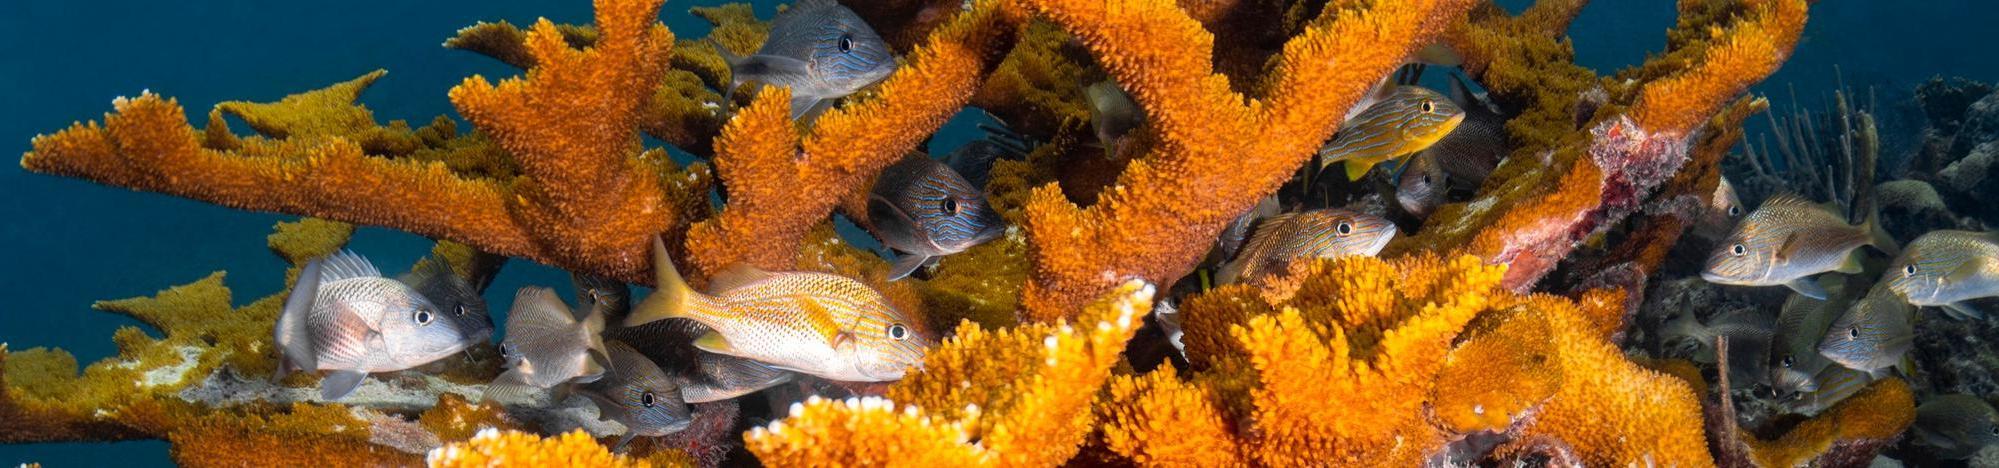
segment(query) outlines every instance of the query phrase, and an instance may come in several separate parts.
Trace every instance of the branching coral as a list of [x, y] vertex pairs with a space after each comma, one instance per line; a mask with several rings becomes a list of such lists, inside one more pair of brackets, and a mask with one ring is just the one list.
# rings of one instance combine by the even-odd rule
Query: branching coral
[[431, 452], [425, 460], [433, 467], [554, 466], [595, 467], [692, 466], [688, 460], [670, 458], [637, 460], [613, 453], [582, 432], [572, 432], [546, 438], [531, 434], [512, 431], [487, 430], [464, 442], [451, 444]]
[[1087, 209], [1070, 204], [1054, 186], [1037, 189], [1028, 207], [1027, 230], [1036, 273], [1022, 293], [1026, 316], [1041, 321], [1072, 315], [1079, 304], [1129, 277], [1169, 283], [1190, 271], [1223, 225], [1278, 188], [1335, 129], [1346, 108], [1469, 5], [1466, 1], [1387, 2], [1357, 13], [1330, 8], [1312, 27], [1286, 44], [1272, 76], [1262, 85], [1264, 101], [1252, 101], [1231, 91], [1227, 77], [1213, 73], [1214, 37], [1184, 11], [1167, 1], [1023, 1], [1025, 8], [1063, 27], [1089, 48], [1110, 75], [1127, 88], [1146, 112], [1156, 143]]

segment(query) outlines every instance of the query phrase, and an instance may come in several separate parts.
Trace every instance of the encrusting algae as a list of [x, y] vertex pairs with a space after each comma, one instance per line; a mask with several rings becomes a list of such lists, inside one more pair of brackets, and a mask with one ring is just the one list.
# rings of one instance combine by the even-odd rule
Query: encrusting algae
[[[1675, 242], [1718, 184], [1719, 161], [1763, 102], [1738, 96], [1780, 66], [1802, 33], [1808, 0], [1684, 0], [1665, 53], [1612, 77], [1575, 65], [1565, 30], [1587, 1], [1542, 0], [1515, 16], [1489, 1], [1259, 2], [1028, 0], [851, 2], [901, 58], [895, 72], [805, 124], [790, 119], [788, 89], [735, 83], [718, 47], [739, 55], [757, 50], [772, 30], [747, 4], [693, 9], [716, 27], [706, 39], [679, 38], [658, 22], [661, 0], [597, 0], [593, 25], [477, 23], [445, 43], [525, 70], [499, 82], [471, 76], [448, 93], [469, 128], [445, 116], [417, 128], [399, 120], [383, 124], [355, 100], [383, 71], [271, 103], [223, 102], [195, 129], [177, 102], [151, 93], [115, 101], [113, 114], [35, 139], [24, 169], [307, 219], [278, 226], [271, 248], [294, 268], [342, 247], [357, 225], [390, 227], [439, 240], [433, 256], [482, 290], [510, 257], [626, 282], [651, 278], [648, 244], [660, 235], [697, 288], [731, 265], [839, 274], [866, 284], [943, 341], [905, 379], [884, 385], [800, 381], [787, 388], [843, 389], [853, 398], [802, 397], [696, 405], [686, 433], [634, 441], [625, 455], [607, 449], [623, 428], [574, 407], [521, 407], [472, 402], [500, 371], [500, 352], [486, 344], [428, 369], [373, 376], [341, 403], [317, 402], [314, 376], [269, 379], [279, 356], [270, 339], [283, 292], [236, 308], [220, 273], [152, 296], [96, 304], [155, 326], [163, 337], [128, 326], [115, 335], [120, 355], [84, 367], [59, 349], [0, 350], [0, 442], [167, 439], [182, 464], [714, 466], [736, 446], [770, 465], [1386, 465], [1551, 460], [1598, 466], [1787, 466], [1807, 460], [1865, 460], [1908, 425], [1914, 408], [1908, 384], [1887, 379], [1780, 434], [1750, 434], [1712, 419], [1711, 386], [1686, 363], [1629, 359], [1617, 346], [1647, 278]], [[1437, 43], [1463, 56], [1461, 68], [1507, 110], [1512, 151], [1468, 203], [1446, 204], [1381, 256], [1298, 261], [1256, 280], [1209, 289], [1172, 286], [1198, 268], [1221, 229], [1290, 181], [1377, 82]], [[840, 238], [830, 218], [839, 213], [866, 224], [850, 202], [966, 105], [979, 107], [1036, 145], [993, 166], [985, 197], [1013, 228], [997, 239], [942, 258], [924, 279], [888, 281], [888, 263]], [[1146, 117], [1112, 149], [1097, 144], [1082, 86], [1107, 80], [1129, 92]], [[1186, 346], [1176, 358], [1141, 359], [1150, 309], [1176, 303]], [[1557, 291], [1542, 282], [1586, 236], [1636, 226]], [[683, 167], [641, 137], [651, 136], [704, 160]], [[226, 117], [241, 119], [255, 134], [233, 134]]]

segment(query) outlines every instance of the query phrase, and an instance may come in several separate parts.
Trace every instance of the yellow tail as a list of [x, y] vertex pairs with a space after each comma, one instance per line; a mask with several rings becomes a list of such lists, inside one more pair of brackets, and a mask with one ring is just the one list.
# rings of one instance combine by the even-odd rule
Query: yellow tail
[[662, 240], [655, 235], [652, 244], [653, 267], [656, 279], [655, 291], [634, 308], [624, 322], [624, 326], [629, 327], [637, 326], [669, 318], [689, 318], [687, 309], [690, 301], [696, 299], [699, 294], [691, 289], [677, 271], [667, 252]]

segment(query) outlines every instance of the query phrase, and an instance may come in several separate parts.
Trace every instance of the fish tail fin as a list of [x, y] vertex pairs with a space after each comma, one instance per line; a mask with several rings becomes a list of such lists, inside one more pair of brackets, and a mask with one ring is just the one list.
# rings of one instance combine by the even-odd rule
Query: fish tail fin
[[1371, 169], [1374, 164], [1369, 162], [1360, 161], [1360, 160], [1349, 159], [1344, 162], [1345, 173], [1349, 181], [1357, 181], [1363, 177]]
[[593, 358], [601, 362], [608, 362], [607, 358], [609, 354], [604, 341], [603, 334], [606, 327], [607, 316], [598, 308], [593, 307], [587, 314], [580, 324], [582, 331], [588, 342], [586, 347], [594, 354]]
[[699, 293], [692, 290], [678, 272], [670, 257], [662, 240], [655, 236], [652, 245], [653, 267], [656, 280], [655, 291], [634, 308], [625, 320], [624, 327], [633, 327], [669, 318], [687, 318], [700, 320], [690, 314], [688, 309], [700, 300]]
[[1898, 242], [1881, 226], [1878, 209], [1870, 209], [1866, 213], [1861, 226], [1870, 237], [1870, 244], [1892, 257], [1900, 255], [1900, 248]]
[[281, 348], [281, 364], [277, 376], [282, 377], [293, 370], [314, 371], [316, 367], [314, 348], [307, 327], [308, 317], [314, 304], [321, 281], [324, 259], [315, 259], [308, 262], [300, 271], [295, 283], [287, 297], [274, 331], [275, 341]]
[[900, 280], [909, 276], [927, 264], [931, 257], [917, 254], [902, 254], [894, 259], [892, 263], [891, 270], [887, 279], [890, 281], [895, 281]]

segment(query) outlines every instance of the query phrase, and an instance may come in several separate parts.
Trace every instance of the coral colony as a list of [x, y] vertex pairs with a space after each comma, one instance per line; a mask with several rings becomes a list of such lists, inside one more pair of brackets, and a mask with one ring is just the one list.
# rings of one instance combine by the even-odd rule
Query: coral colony
[[[736, 83], [746, 56], [770, 53], [787, 19], [758, 19], [746, 4], [692, 10], [716, 26], [708, 38], [680, 38], [657, 22], [661, 0], [597, 0], [594, 25], [474, 24], [444, 43], [524, 69], [503, 81], [473, 75], [447, 94], [470, 129], [445, 116], [421, 127], [381, 122], [354, 100], [385, 71], [270, 103], [224, 102], [196, 129], [175, 100], [150, 93], [116, 100], [106, 117], [37, 138], [19, 163], [29, 171], [305, 218], [278, 225], [269, 242], [297, 280], [306, 265], [340, 250], [357, 225], [387, 227], [437, 239], [432, 257], [480, 290], [513, 257], [616, 283], [652, 286], [665, 260], [702, 293], [795, 271], [837, 274], [912, 321], [887, 326], [886, 337], [937, 336], [918, 365], [888, 382], [841, 382], [799, 373], [741, 397], [689, 404], [676, 396], [593, 395], [622, 371], [590, 366], [574, 385], [501, 397], [485, 390], [505, 369], [533, 373], [512, 341], [486, 342], [424, 366], [367, 376], [344, 398], [324, 399], [312, 368], [280, 377], [272, 327], [287, 305], [285, 291], [235, 309], [223, 273], [144, 297], [95, 304], [153, 325], [164, 337], [125, 327], [114, 336], [120, 355], [84, 367], [61, 349], [1, 350], [0, 443], [166, 439], [177, 462], [196, 465], [714, 465], [724, 463], [930, 466], [1583, 464], [1593, 466], [1779, 466], [1866, 463], [1919, 418], [1911, 384], [1884, 376], [1781, 424], [1739, 422], [1730, 375], [1726, 336], [1708, 361], [1629, 355], [1619, 346], [1654, 334], [1636, 327], [1649, 280], [1722, 193], [1723, 160], [1767, 102], [1743, 94], [1782, 64], [1802, 34], [1810, 0], [1683, 0], [1663, 54], [1607, 77], [1575, 64], [1565, 31], [1585, 0], [1541, 0], [1515, 16], [1486, 0], [1172, 2], [1165, 0], [890, 0], [847, 4], [900, 59], [891, 75], [821, 108], [795, 108], [788, 87]], [[1349, 206], [1379, 215], [1397, 205], [1366, 186], [1394, 187], [1396, 154], [1353, 182], [1316, 159], [1350, 113], [1410, 66], [1468, 77], [1506, 118], [1506, 157], [1486, 178], [1420, 219], [1389, 211], [1401, 229], [1376, 256], [1283, 259], [1254, 281], [1214, 282], [1216, 240], [1267, 198], [1288, 210]], [[948, 118], [975, 107], [1003, 123], [1022, 150], [979, 170], [986, 200], [1010, 228], [892, 282], [888, 260], [840, 240], [835, 216], [880, 230], [867, 205], [876, 176], [926, 144]], [[704, 353], [758, 360], [740, 336], [700, 335], [665, 344], [646, 324], [614, 318], [589, 325], [679, 377]], [[1143, 112], [1141, 123], [1109, 145], [1097, 136], [1084, 86], [1115, 82]], [[870, 342], [826, 304], [803, 300], [802, 326], [841, 350]], [[634, 420], [608, 417], [619, 406], [689, 405], [663, 432], [629, 436]], [[592, 288], [576, 311], [672, 306], [608, 300]], [[644, 135], [696, 156], [682, 167]], [[732, 319], [727, 299], [704, 299], [718, 322]], [[1748, 161], [1780, 179], [1768, 147]], [[764, 74], [805, 62], [764, 56]], [[1300, 236], [1348, 236], [1342, 223]], [[247, 122], [251, 135], [228, 129], [228, 116]], [[855, 36], [818, 45], [847, 52]], [[840, 8], [822, 0], [791, 8]]]

